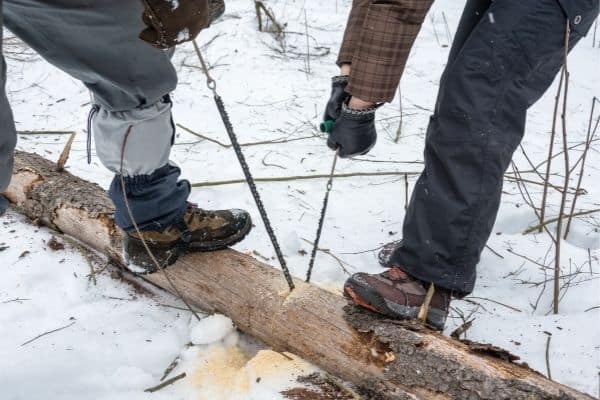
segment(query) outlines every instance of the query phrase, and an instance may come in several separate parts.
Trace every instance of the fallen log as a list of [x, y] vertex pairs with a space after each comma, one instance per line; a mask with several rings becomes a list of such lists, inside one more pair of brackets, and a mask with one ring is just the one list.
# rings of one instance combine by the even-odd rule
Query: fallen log
[[[491, 346], [463, 343], [444, 336], [418, 324], [383, 319], [348, 306], [342, 297], [301, 281], [296, 281], [297, 289], [290, 294], [284, 279], [279, 271], [253, 258], [232, 250], [211, 253], [189, 254], [167, 269], [171, 279], [190, 303], [204, 310], [219, 312], [231, 318], [239, 329], [259, 339], [278, 351], [289, 351], [354, 384], [371, 398], [388, 399], [593, 399], [587, 395], [549, 380], [526, 366], [513, 363], [510, 354]], [[121, 234], [112, 221], [113, 206], [102, 188], [65, 172], [58, 172], [55, 164], [35, 154], [17, 152], [13, 179], [5, 195], [17, 210], [35, 221], [68, 234], [110, 257], [121, 265], [125, 265], [121, 245]], [[143, 278], [168, 291], [173, 290], [160, 272]]]

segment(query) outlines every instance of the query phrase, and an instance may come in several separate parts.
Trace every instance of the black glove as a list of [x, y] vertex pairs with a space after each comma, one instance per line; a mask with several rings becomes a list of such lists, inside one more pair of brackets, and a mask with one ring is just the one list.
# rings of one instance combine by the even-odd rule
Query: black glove
[[342, 105], [350, 96], [345, 90], [348, 83], [348, 78], [347, 74], [342, 76], [336, 76], [332, 78], [332, 89], [330, 98], [326, 106], [325, 112], [323, 118], [324, 122], [337, 120], [341, 112]]
[[375, 115], [376, 107], [365, 110], [354, 110], [349, 108], [346, 103], [342, 103], [342, 109], [339, 117], [336, 121], [329, 135], [327, 145], [333, 150], [339, 149], [339, 156], [343, 158], [347, 158], [368, 153], [375, 144], [377, 138], [377, 134], [375, 126]]

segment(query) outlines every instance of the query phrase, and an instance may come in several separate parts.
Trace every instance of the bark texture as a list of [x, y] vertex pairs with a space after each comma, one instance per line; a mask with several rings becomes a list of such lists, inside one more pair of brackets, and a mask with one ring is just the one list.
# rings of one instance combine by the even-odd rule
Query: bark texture
[[[230, 317], [241, 330], [263, 341], [277, 350], [292, 352], [330, 372], [353, 383], [372, 399], [504, 399], [509, 400], [532, 399], [592, 400], [590, 396], [551, 381], [526, 366], [515, 363], [510, 354], [493, 346], [459, 342], [432, 331], [417, 323], [387, 320], [349, 306], [341, 296], [300, 281], [296, 281], [297, 289], [290, 294], [286, 283], [279, 271], [251, 257], [232, 250], [186, 255], [167, 270], [171, 279], [190, 303], [205, 310], [218, 312]], [[57, 172], [55, 164], [35, 154], [17, 152], [13, 180], [5, 194], [17, 210], [38, 222], [71, 235], [123, 265], [121, 234], [112, 222], [112, 204], [100, 187], [65, 172]], [[143, 278], [169, 291], [174, 291], [161, 272]]]

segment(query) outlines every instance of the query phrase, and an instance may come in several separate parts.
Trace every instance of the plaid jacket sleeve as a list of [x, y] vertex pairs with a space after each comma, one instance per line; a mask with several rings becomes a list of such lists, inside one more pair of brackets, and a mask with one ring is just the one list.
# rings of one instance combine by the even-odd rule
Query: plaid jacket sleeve
[[352, 69], [349, 84], [346, 90], [354, 96], [375, 103], [388, 102], [392, 100], [400, 81], [409, 54], [433, 0], [354, 0], [338, 59], [338, 64], [351, 63]]

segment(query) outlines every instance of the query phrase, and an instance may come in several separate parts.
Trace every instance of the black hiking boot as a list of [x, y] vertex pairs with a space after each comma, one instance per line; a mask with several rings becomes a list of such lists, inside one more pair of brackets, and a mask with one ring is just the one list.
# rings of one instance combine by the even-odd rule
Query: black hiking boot
[[[204, 210], [190, 204], [181, 222], [168, 227], [161, 231], [144, 231], [140, 232], [156, 260], [162, 268], [174, 263], [179, 256], [187, 252], [203, 252], [220, 250], [231, 246], [243, 240], [250, 231], [252, 227], [251, 217], [246, 211], [237, 209], [213, 211]], [[140, 236], [136, 231], [125, 234], [125, 249], [130, 262], [144, 268], [149, 273], [157, 271], [157, 266], [148, 253]]]
[[224, 0], [210, 0], [209, 2], [209, 6], [210, 24], [214, 23], [217, 20], [222, 17], [225, 11], [225, 4]]
[[[426, 296], [429, 284], [413, 278], [399, 268], [395, 266], [384, 272], [379, 274], [358, 273], [351, 276], [344, 285], [344, 294], [357, 305], [382, 315], [397, 319], [413, 319], [417, 318]], [[451, 296], [451, 291], [440, 287], [436, 287], [430, 305], [426, 321], [430, 325], [439, 330], [443, 330], [447, 318]]]

